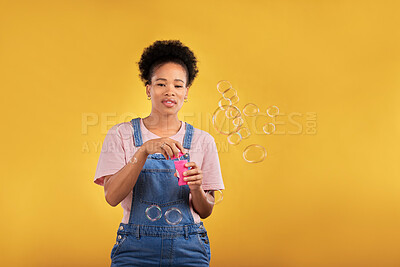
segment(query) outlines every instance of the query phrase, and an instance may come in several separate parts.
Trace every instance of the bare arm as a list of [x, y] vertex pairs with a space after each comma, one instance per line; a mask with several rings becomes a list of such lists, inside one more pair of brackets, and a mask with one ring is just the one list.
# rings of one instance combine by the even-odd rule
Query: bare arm
[[214, 206], [212, 202], [207, 200], [207, 196], [202, 187], [202, 178], [203, 180], [202, 171], [198, 167], [195, 162], [189, 162], [184, 166], [191, 167], [191, 170], [186, 171], [184, 174], [184, 179], [187, 183], [191, 191], [192, 197], [192, 202], [194, 210], [199, 214], [200, 218], [204, 219], [211, 215]]
[[195, 210], [199, 215], [201, 219], [204, 219], [210, 216], [212, 212], [213, 208], [214, 205], [207, 200], [207, 198], [206, 194], [202, 188], [198, 189], [200, 190], [191, 190], [193, 207]]
[[130, 163], [127, 164], [116, 173], [114, 175], [106, 176], [104, 180], [104, 186], [105, 198], [108, 203], [112, 206], [117, 206], [129, 193], [133, 188], [136, 182], [145, 162], [148, 155], [145, 150], [141, 147], [133, 156], [133, 160], [134, 164]]

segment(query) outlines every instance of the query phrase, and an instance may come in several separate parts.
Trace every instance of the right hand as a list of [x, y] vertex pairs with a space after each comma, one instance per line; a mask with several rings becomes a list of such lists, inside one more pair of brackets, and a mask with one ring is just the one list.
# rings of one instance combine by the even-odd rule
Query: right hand
[[147, 154], [150, 154], [159, 153], [163, 154], [166, 159], [169, 159], [174, 156], [178, 158], [179, 152], [185, 153], [184, 150], [183, 146], [179, 142], [167, 137], [162, 137], [164, 138], [152, 139], [144, 143], [143, 146]]

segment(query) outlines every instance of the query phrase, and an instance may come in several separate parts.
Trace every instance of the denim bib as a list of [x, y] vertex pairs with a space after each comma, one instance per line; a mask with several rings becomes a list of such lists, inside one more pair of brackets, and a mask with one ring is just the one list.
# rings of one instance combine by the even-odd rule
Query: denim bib
[[[171, 226], [167, 222], [165, 215], [168, 209], [175, 208], [181, 212], [182, 218], [180, 222], [175, 225], [185, 225], [195, 223], [189, 207], [189, 196], [190, 190], [188, 185], [178, 186], [178, 179], [174, 176], [175, 168], [173, 161], [180, 159], [168, 160], [161, 154], [150, 154], [147, 158], [133, 190], [130, 219], [129, 217], [129, 223], [138, 225], [161, 226]], [[143, 145], [140, 126], [140, 118], [136, 118], [131, 121], [134, 131], [134, 138], [135, 146], [139, 147]], [[145, 215], [146, 209], [152, 205], [158, 205], [161, 209], [162, 218], [151, 222]], [[193, 126], [186, 123], [186, 130], [184, 138], [183, 147], [188, 150], [191, 148], [191, 143], [193, 135]], [[190, 161], [190, 154], [185, 154], [184, 158]]]

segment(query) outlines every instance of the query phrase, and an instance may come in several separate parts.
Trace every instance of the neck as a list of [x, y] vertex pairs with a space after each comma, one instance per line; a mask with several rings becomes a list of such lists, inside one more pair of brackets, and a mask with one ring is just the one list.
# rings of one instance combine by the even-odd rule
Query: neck
[[143, 119], [143, 122], [148, 129], [151, 130], [158, 132], [158, 133], [169, 134], [178, 132], [181, 126], [181, 122], [178, 118], [177, 114], [173, 114], [167, 115], [163, 114], [159, 114], [152, 111], [151, 114]]

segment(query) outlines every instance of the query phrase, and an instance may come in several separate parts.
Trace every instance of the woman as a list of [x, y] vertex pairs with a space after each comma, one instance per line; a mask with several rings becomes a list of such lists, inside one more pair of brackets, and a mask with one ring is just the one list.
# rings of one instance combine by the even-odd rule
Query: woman
[[[146, 93], [152, 104], [151, 114], [143, 119], [139, 118], [114, 125], [108, 132], [105, 138], [96, 171], [94, 182], [104, 187], [106, 201], [112, 206], [121, 205], [125, 213], [117, 231], [116, 242], [111, 251], [111, 266], [209, 266], [211, 255], [208, 235], [201, 220], [212, 214], [213, 204], [208, 200], [206, 191], [224, 189], [216, 147], [213, 137], [205, 132], [179, 120], [178, 113], [185, 101], [187, 101], [189, 88], [197, 74], [197, 61], [192, 51], [177, 40], [157, 41], [145, 49], [139, 62], [140, 76], [146, 87]], [[186, 165], [189, 169], [183, 174], [187, 185], [178, 185], [174, 162], [180, 153], [185, 155], [179, 158], [189, 160]]]

